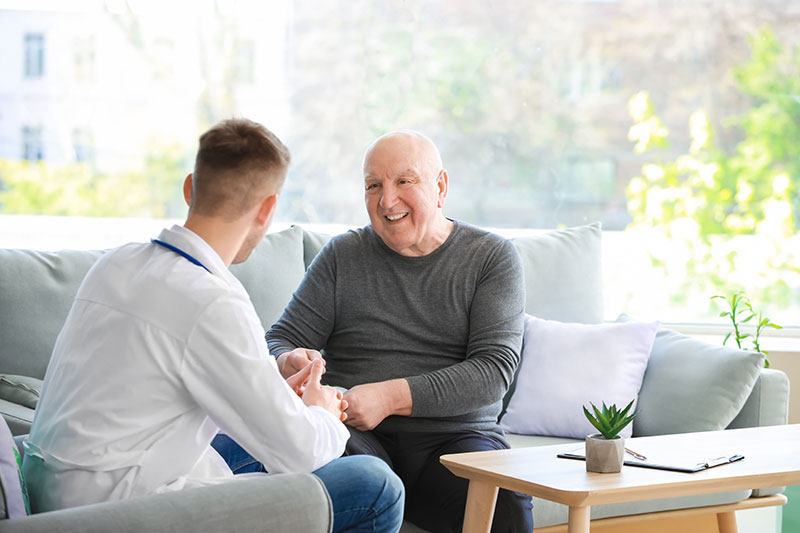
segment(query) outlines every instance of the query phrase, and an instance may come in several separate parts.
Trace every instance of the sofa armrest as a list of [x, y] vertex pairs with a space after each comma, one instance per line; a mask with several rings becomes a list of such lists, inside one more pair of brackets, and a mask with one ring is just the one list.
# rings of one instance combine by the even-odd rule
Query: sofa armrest
[[248, 475], [227, 483], [113, 502], [109, 502], [50, 512], [0, 522], [0, 528], [5, 532], [55, 532], [80, 531], [88, 533], [131, 533], [145, 531], [193, 532], [246, 531], [328, 532], [332, 529], [333, 515], [330, 500], [322, 482], [312, 474]]
[[[730, 429], [787, 424], [788, 420], [789, 398], [790, 386], [788, 377], [784, 372], [773, 369], [762, 369], [750, 395], [738, 415], [727, 428]], [[786, 487], [757, 488], [753, 492], [753, 497], [762, 497], [783, 493]]]
[[779, 370], [762, 368], [760, 373], [748, 398], [739, 413], [727, 428], [729, 429], [778, 425], [788, 423], [789, 395], [789, 381], [787, 375]]

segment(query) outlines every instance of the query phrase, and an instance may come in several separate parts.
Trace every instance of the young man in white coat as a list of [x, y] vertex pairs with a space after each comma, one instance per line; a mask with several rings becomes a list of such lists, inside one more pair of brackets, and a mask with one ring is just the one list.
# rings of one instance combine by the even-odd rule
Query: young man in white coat
[[166, 229], [149, 243], [132, 243], [108, 252], [91, 269], [82, 283], [54, 349], [26, 449], [23, 468], [30, 491], [32, 508], [38, 512], [233, 481], [233, 473], [209, 444], [221, 428], [260, 461], [268, 472], [315, 472], [327, 487], [334, 507], [334, 531], [397, 531], [402, 521], [404, 493], [402, 484], [382, 461], [366, 456], [340, 458], [349, 434], [343, 423], [347, 404], [336, 390], [319, 384], [324, 367], [321, 360], [284, 380], [264, 342], [264, 331], [247, 293], [227, 267], [245, 260], [269, 228], [290, 160], [289, 151], [269, 129], [245, 119], [223, 121], [201, 136], [194, 172], [185, 179], [184, 194], [190, 209], [185, 225]]

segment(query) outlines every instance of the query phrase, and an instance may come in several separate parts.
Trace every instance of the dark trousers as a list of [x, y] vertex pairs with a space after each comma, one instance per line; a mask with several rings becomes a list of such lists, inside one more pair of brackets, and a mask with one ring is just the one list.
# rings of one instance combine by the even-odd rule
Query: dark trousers
[[[443, 434], [375, 431], [361, 432], [348, 427], [351, 435], [346, 447], [346, 455], [368, 454], [381, 458], [395, 471], [404, 483], [406, 491], [405, 519], [433, 533], [461, 531], [465, 512], [468, 480], [456, 476], [439, 463], [439, 457], [444, 454], [504, 449], [510, 448], [508, 443], [503, 439], [473, 432]], [[506, 490], [499, 489], [492, 528], [492, 533], [530, 533], [533, 529], [532, 503], [530, 496]]]

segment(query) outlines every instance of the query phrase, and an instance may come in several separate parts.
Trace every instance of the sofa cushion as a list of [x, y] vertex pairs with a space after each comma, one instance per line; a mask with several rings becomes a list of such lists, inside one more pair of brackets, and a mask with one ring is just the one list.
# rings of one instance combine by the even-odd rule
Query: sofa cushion
[[[763, 366], [764, 354], [741, 350], [721, 345], [714, 345], [689, 337], [668, 329], [661, 329], [657, 334], [639, 395], [638, 413], [633, 423], [633, 436], [642, 436], [718, 430], [727, 428], [740, 411], [748, 398]], [[628, 319], [622, 315], [621, 320]]]
[[526, 312], [537, 317], [565, 322], [600, 323], [604, 320], [602, 283], [601, 224], [594, 224], [550, 232], [539, 235], [511, 239], [519, 252], [523, 263], [526, 291]]
[[30, 512], [26, 487], [21, 472], [21, 459], [15, 442], [8, 427], [2, 419], [0, 419], [0, 519], [26, 517]]
[[332, 237], [330, 234], [322, 233], [303, 229], [303, 239], [304, 259], [305, 267], [308, 268], [316, 255], [317, 255], [322, 248]]
[[39, 379], [26, 376], [22, 376], [5, 374], [0, 374], [0, 399], [21, 405], [32, 409], [36, 408], [43, 382]]
[[[510, 239], [520, 253], [524, 269], [526, 289], [526, 312], [542, 318], [581, 323], [598, 323], [603, 321], [603, 309], [601, 239], [602, 233], [600, 223], [547, 232], [539, 235]], [[319, 251], [330, 239], [331, 235], [303, 229], [304, 262], [307, 267]]]
[[245, 262], [231, 266], [230, 270], [241, 282], [247, 291], [266, 331], [280, 316], [303, 277], [305, 272], [303, 239], [303, 230], [299, 227], [292, 227], [282, 231], [269, 234], [259, 243]]
[[2, 372], [6, 374], [24, 375], [43, 379], [55, 342], [70, 309], [76, 292], [86, 273], [103, 252], [99, 251], [72, 251], [46, 252], [30, 250], [0, 249], [0, 292], [4, 302], [0, 309], [0, 359], [3, 363]]
[[0, 399], [0, 414], [11, 431], [13, 435], [24, 435], [30, 432], [31, 425], [35, 414], [35, 410], [15, 403]]
[[[658, 326], [658, 322], [636, 322], [601, 324], [578, 324], [544, 320], [526, 314], [522, 356], [515, 391], [501, 420], [501, 426], [508, 432], [520, 434], [567, 437], [580, 439], [596, 431], [586, 418], [582, 408], [592, 402], [598, 406], [603, 402], [622, 408], [637, 397]], [[621, 433], [622, 437], [630, 436], [632, 429], [629, 424]]]

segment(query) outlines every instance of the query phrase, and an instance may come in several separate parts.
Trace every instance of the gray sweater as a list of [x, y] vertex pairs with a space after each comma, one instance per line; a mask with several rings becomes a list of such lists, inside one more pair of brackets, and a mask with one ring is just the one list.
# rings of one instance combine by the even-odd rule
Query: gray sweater
[[414, 404], [411, 417], [392, 416], [383, 421], [377, 429], [392, 431], [444, 432], [470, 430], [502, 433], [496, 422], [504, 395], [510, 385], [519, 360], [523, 327], [524, 285], [521, 261], [513, 244], [498, 235], [455, 221], [452, 233], [437, 250], [423, 257], [405, 257], [389, 249], [369, 225], [335, 237], [319, 252], [283, 314], [267, 335], [270, 353], [276, 356], [297, 347], [320, 349], [328, 364], [323, 380], [329, 384], [346, 387], [404, 377], [408, 380]]

